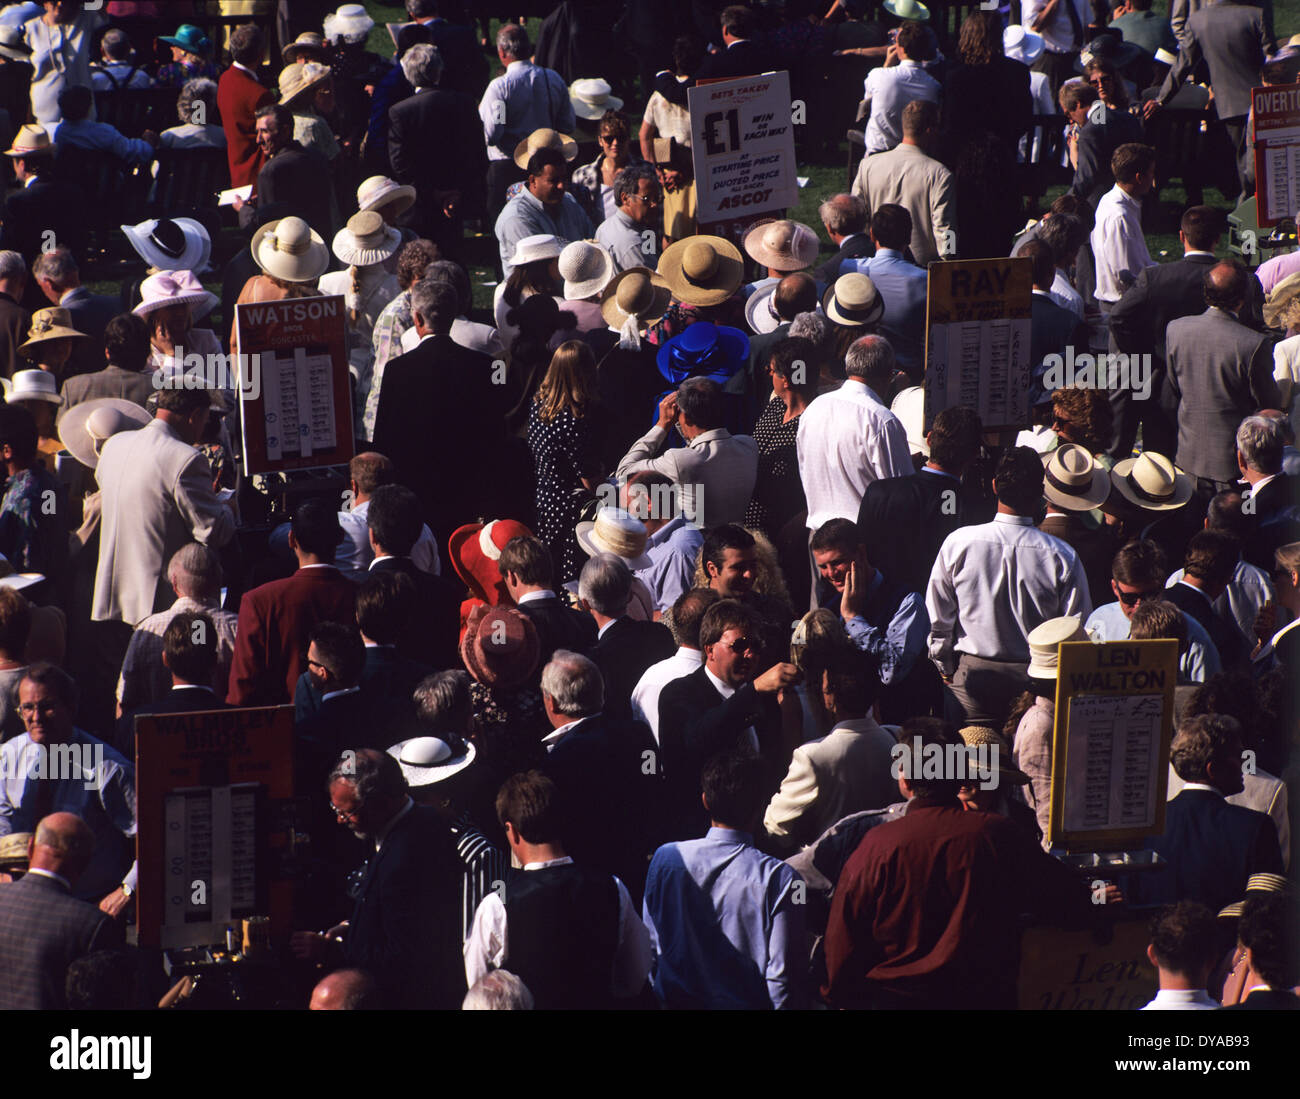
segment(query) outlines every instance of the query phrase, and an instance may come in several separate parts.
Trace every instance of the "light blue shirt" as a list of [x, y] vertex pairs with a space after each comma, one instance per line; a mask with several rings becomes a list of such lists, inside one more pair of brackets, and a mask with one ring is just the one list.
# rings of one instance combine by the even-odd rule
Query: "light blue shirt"
[[[1221, 661], [1217, 649], [1202, 625], [1189, 615], [1184, 614], [1188, 629], [1188, 650], [1180, 658], [1180, 678], [1191, 683], [1202, 683], [1221, 671]], [[1128, 639], [1132, 623], [1124, 614], [1120, 603], [1116, 601], [1097, 608], [1086, 621], [1085, 628], [1094, 641], [1102, 642]]]
[[686, 522], [684, 515], [680, 514], [648, 538], [645, 553], [651, 560], [651, 564], [635, 573], [651, 592], [657, 609], [664, 612], [670, 609], [681, 595], [694, 586], [693, 579], [696, 559], [703, 540], [702, 532]]
[[505, 206], [498, 218], [495, 227], [495, 234], [499, 242], [504, 277], [508, 278], [513, 268], [511, 261], [519, 241], [531, 235], [553, 235], [559, 238], [562, 245], [592, 238], [594, 231], [588, 216], [576, 199], [571, 194], [565, 194], [557, 211], [553, 214], [530, 192], [525, 189]]
[[919, 374], [924, 365], [925, 322], [928, 275], [926, 270], [906, 261], [900, 251], [879, 247], [873, 257], [843, 260], [838, 274], [861, 273], [869, 276], [883, 299], [885, 309], [880, 326], [894, 350], [899, 368]]
[[510, 62], [504, 74], [490, 82], [480, 103], [479, 114], [483, 124], [489, 160], [513, 159], [516, 146], [536, 130], [550, 128], [571, 135], [575, 127], [575, 118], [566, 83], [559, 74], [524, 59]]
[[614, 213], [605, 219], [596, 230], [595, 239], [612, 257], [617, 271], [621, 272], [633, 267], [644, 266], [653, 270], [657, 269], [659, 254], [659, 234], [655, 227], [637, 225], [622, 209], [616, 209]]
[[51, 139], [58, 145], [71, 146], [92, 151], [112, 153], [126, 164], [149, 163], [154, 159], [154, 149], [146, 140], [126, 138], [114, 127], [107, 123], [88, 120], [64, 121], [55, 126]]
[[[905, 595], [896, 612], [887, 623], [871, 622], [861, 616], [855, 616], [846, 622], [847, 632], [858, 648], [875, 656], [879, 663], [880, 681], [886, 686], [900, 682], [909, 674], [916, 662], [927, 650], [930, 622], [923, 598], [919, 593], [910, 592]], [[869, 587], [869, 595], [874, 595], [883, 583], [883, 575], [876, 569]]]
[[757, 850], [748, 833], [713, 826], [702, 839], [666, 844], [655, 852], [648, 871], [642, 919], [648, 930], [655, 959], [652, 975], [655, 992], [666, 1007], [676, 1009], [727, 1009], [738, 1010], [798, 1008], [804, 1005], [803, 972], [805, 968], [804, 906], [794, 901], [794, 886], [802, 880], [790, 866]]

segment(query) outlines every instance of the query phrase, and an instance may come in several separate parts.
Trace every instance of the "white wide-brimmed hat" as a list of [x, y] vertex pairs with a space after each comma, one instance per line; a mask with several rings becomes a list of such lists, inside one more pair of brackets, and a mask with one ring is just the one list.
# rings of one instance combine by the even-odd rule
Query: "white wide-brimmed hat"
[[774, 308], [774, 296], [778, 283], [774, 281], [754, 291], [746, 300], [744, 308], [745, 319], [751, 330], [757, 334], [764, 334], [772, 332], [786, 321], [777, 315]]
[[409, 788], [416, 788], [429, 786], [445, 780], [469, 767], [477, 756], [475, 746], [468, 740], [459, 740], [454, 743], [434, 736], [422, 736], [401, 741], [388, 749], [388, 754], [398, 761]]
[[562, 248], [559, 238], [551, 234], [535, 234], [523, 238], [517, 242], [510, 263], [513, 268], [532, 262], [557, 258], [561, 254]]
[[417, 192], [413, 186], [400, 184], [387, 176], [378, 175], [367, 178], [359, 185], [357, 191], [357, 199], [359, 210], [364, 211], [381, 208], [386, 221], [391, 224], [416, 202]]
[[1046, 620], [1027, 635], [1031, 656], [1027, 674], [1030, 678], [1056, 679], [1059, 661], [1058, 648], [1061, 643], [1089, 640], [1080, 616], [1065, 616]]
[[930, 13], [926, 5], [915, 0], [884, 0], [883, 6], [886, 12], [897, 18], [918, 21], [928, 21]]
[[1042, 456], [1044, 465], [1044, 495], [1054, 506], [1069, 511], [1088, 511], [1098, 507], [1108, 498], [1111, 488], [1110, 474], [1086, 448], [1077, 444], [1067, 443]]
[[197, 320], [207, 315], [219, 301], [216, 295], [206, 290], [191, 270], [174, 271], [162, 271], [145, 279], [141, 285], [142, 301], [132, 311], [136, 316], [145, 317], [154, 311], [175, 305], [192, 305], [192, 319]]
[[555, 148], [560, 150], [566, 162], [574, 160], [578, 152], [578, 145], [574, 138], [550, 128], [542, 128], [532, 132], [528, 137], [517, 145], [514, 154], [514, 161], [519, 168], [526, 170], [533, 154], [544, 148]]
[[566, 245], [559, 254], [559, 272], [564, 281], [564, 295], [567, 301], [580, 301], [602, 293], [617, 273], [611, 254], [598, 244], [590, 241], [575, 241]]
[[58, 382], [53, 373], [38, 369], [26, 369], [15, 372], [9, 389], [6, 395], [6, 404], [24, 400], [34, 400], [59, 405], [63, 402], [58, 391]]
[[605, 507], [598, 510], [595, 522], [581, 522], [576, 526], [575, 535], [580, 546], [590, 557], [602, 553], [611, 553], [623, 559], [630, 569], [637, 570], [648, 567], [652, 562], [645, 552], [648, 536], [644, 523], [627, 512], [616, 508]]
[[619, 272], [605, 289], [601, 302], [602, 317], [612, 330], [620, 330], [634, 316], [640, 329], [661, 319], [671, 303], [672, 293], [661, 277], [647, 267], [638, 266]]
[[899, 420], [904, 427], [910, 451], [929, 457], [930, 451], [924, 427], [924, 414], [925, 392], [923, 386], [909, 386], [899, 391], [890, 405], [890, 410]]
[[290, 216], [267, 224], [257, 231], [251, 243], [251, 251], [258, 265], [266, 274], [291, 282], [305, 283], [313, 281], [326, 271], [330, 262], [330, 253], [321, 236], [309, 227], [306, 221], [296, 216]]
[[397, 252], [401, 244], [401, 231], [388, 227], [379, 211], [370, 210], [358, 212], [351, 217], [346, 226], [337, 233], [332, 244], [333, 253], [342, 262], [350, 266], [364, 267], [382, 263]]
[[819, 241], [816, 232], [806, 225], [789, 219], [778, 219], [754, 226], [745, 235], [743, 242], [746, 253], [760, 265], [777, 271], [790, 272], [804, 270], [816, 259], [819, 249]]
[[1125, 499], [1144, 510], [1155, 511], [1175, 510], [1188, 502], [1194, 491], [1192, 478], [1181, 470], [1167, 457], [1152, 451], [1144, 451], [1135, 458], [1117, 462], [1110, 473], [1112, 485]]
[[347, 4], [339, 7], [336, 12], [325, 16], [323, 23], [324, 37], [332, 41], [342, 39], [346, 41], [355, 42], [367, 36], [375, 24], [363, 4]]
[[79, 403], [70, 408], [59, 418], [57, 426], [60, 441], [79, 463], [92, 469], [96, 467], [103, 444], [109, 438], [121, 432], [137, 430], [147, 425], [152, 420], [147, 411], [136, 403], [120, 398], [99, 398]]
[[1008, 57], [1031, 66], [1043, 53], [1045, 46], [1044, 38], [1021, 25], [1009, 25], [1003, 31], [1004, 54]]
[[673, 243], [659, 256], [658, 271], [676, 299], [686, 304], [704, 307], [719, 304], [731, 297], [739, 288], [744, 280], [744, 264], [739, 249], [727, 239], [716, 235], [698, 234]]
[[874, 283], [867, 275], [855, 272], [842, 275], [826, 291], [823, 297], [823, 311], [830, 320], [846, 326], [867, 326], [877, 324], [885, 313], [884, 301]]
[[569, 95], [574, 112], [577, 117], [592, 121], [600, 119], [606, 111], [620, 109], [624, 104], [623, 100], [611, 94], [611, 85], [603, 79], [597, 78], [575, 80], [569, 87]]
[[149, 266], [162, 270], [185, 270], [201, 273], [208, 269], [212, 246], [210, 237], [205, 227], [193, 218], [179, 217], [168, 219], [150, 219], [135, 225], [120, 225], [121, 229], [136, 252]]

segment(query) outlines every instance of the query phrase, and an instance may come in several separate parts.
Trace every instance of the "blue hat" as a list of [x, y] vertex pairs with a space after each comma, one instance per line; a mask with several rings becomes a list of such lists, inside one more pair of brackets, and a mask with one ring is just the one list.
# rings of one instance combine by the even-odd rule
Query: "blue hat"
[[698, 322], [689, 326], [683, 333], [667, 342], [658, 352], [656, 362], [661, 375], [673, 385], [678, 385], [688, 377], [703, 376], [723, 384], [744, 366], [749, 354], [749, 339], [740, 329], [724, 326], [718, 326], [708, 322]]
[[161, 36], [160, 41], [168, 45], [178, 47], [192, 54], [203, 56], [210, 52], [212, 45], [211, 41], [198, 26], [187, 24], [182, 24], [174, 36]]

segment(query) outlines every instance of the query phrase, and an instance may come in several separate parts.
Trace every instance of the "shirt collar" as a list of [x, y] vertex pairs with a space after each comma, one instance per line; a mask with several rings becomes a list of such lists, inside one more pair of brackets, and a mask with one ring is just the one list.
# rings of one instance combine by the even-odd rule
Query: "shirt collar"
[[1183, 790], [1190, 790], [1209, 791], [1221, 797], [1225, 797], [1219, 789], [1207, 783], [1193, 782], [1185, 782], [1183, 786]]
[[549, 590], [541, 590], [521, 594], [516, 602], [516, 606], [521, 606], [527, 603], [558, 599], [556, 592]]
[[573, 859], [569, 856], [563, 856], [558, 858], [525, 864], [523, 868], [526, 872], [545, 868], [573, 864]]
[[236, 61], [231, 63], [233, 69], [242, 71], [247, 74], [260, 84], [260, 82], [256, 73], [251, 69]]
[[1027, 527], [1034, 525], [1033, 517], [1015, 515], [999, 512], [994, 515], [994, 522]]
[[679, 646], [675, 655], [677, 657], [688, 660], [699, 665], [703, 664], [704, 657], [702, 651], [698, 649], [694, 649], [684, 646]]
[[706, 666], [704, 666], [705, 673], [708, 679], [724, 699], [729, 699], [734, 695], [736, 689], [728, 685], [718, 677]]
[[866, 383], [860, 379], [850, 377], [846, 379], [841, 388], [848, 391], [865, 393], [874, 401], [883, 407], [883, 403], [873, 389]]
[[723, 842], [733, 843], [752, 847], [753, 841], [752, 835], [741, 830], [712, 825], [706, 834], [706, 838]]
[[1251, 487], [1251, 495], [1258, 493], [1263, 487], [1273, 480], [1277, 478], [1280, 474], [1274, 474], [1265, 477], [1256, 482]]
[[679, 514], [647, 538], [647, 548], [659, 545], [668, 540], [675, 532], [683, 527], [685, 523], [684, 514]]
[[31, 868], [25, 872], [29, 876], [34, 875], [51, 879], [60, 884], [71, 893], [71, 885], [68, 879], [58, 873], [41, 868]]
[[960, 481], [959, 477], [941, 469], [928, 465], [922, 467], [921, 472], [939, 476], [943, 476], [956, 481]]
[[543, 738], [542, 742], [546, 747], [548, 751], [552, 750], [578, 725], [594, 715], [587, 715], [575, 719], [555, 729]]

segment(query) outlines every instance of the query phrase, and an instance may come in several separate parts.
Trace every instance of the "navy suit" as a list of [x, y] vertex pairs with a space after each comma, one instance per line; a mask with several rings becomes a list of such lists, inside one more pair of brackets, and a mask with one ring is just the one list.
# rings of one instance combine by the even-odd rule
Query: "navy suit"
[[844, 239], [835, 255], [819, 266], [813, 269], [814, 280], [827, 285], [833, 284], [839, 274], [841, 265], [844, 260], [866, 258], [874, 254], [875, 248], [868, 234], [864, 231], [852, 234]]
[[223, 710], [229, 708], [228, 704], [209, 688], [201, 686], [174, 687], [165, 696], [152, 704], [143, 706], [120, 718], [117, 725], [115, 746], [128, 759], [134, 760], [135, 750], [135, 718], [142, 716], [174, 714]]
[[607, 627], [588, 654], [601, 671], [605, 686], [605, 712], [615, 718], [631, 718], [630, 696], [641, 676], [651, 665], [674, 655], [678, 648], [668, 628], [660, 623], [639, 621], [622, 616]]
[[460, 606], [464, 593], [460, 585], [449, 578], [434, 575], [418, 569], [409, 557], [390, 556], [376, 559], [370, 565], [370, 574], [386, 571], [405, 573], [412, 581], [416, 590], [417, 602], [412, 614], [408, 634], [398, 642], [398, 651], [409, 659], [437, 669], [460, 667], [457, 640], [459, 636]]

